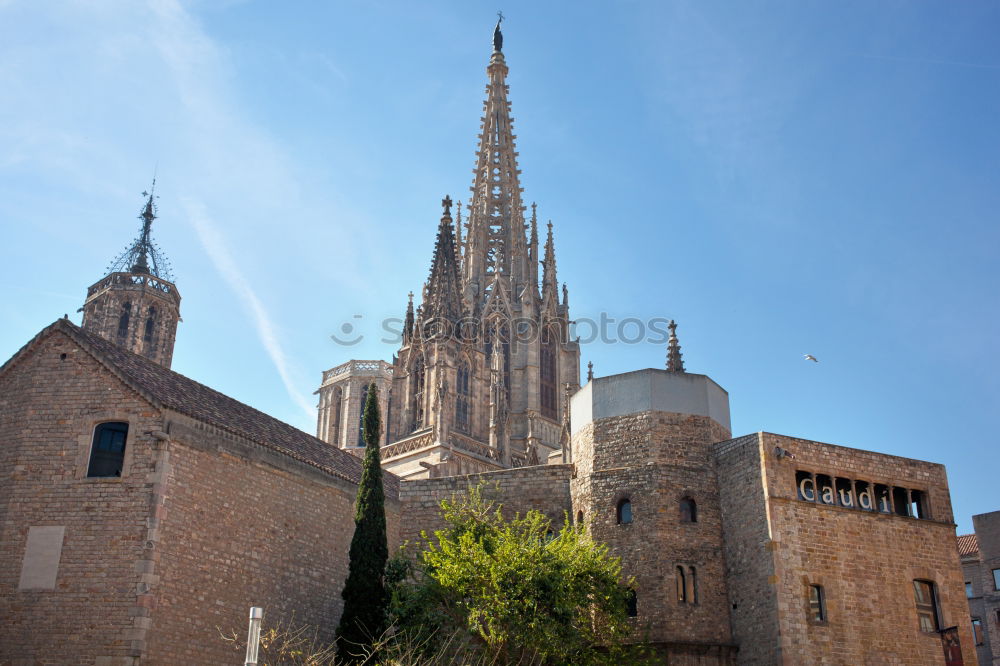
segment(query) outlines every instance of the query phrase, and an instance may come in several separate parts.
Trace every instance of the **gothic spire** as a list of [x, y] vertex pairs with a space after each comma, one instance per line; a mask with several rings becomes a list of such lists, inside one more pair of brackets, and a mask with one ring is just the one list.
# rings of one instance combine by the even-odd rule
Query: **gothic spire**
[[477, 156], [464, 261], [464, 278], [469, 294], [478, 306], [484, 302], [493, 273], [503, 273], [513, 293], [518, 293], [512, 288], [527, 282], [527, 245], [517, 159], [506, 79], [508, 69], [501, 49], [502, 41], [498, 22], [494, 35], [494, 49], [487, 70], [489, 78]]
[[528, 252], [529, 273], [528, 278], [529, 282], [533, 285], [534, 292], [537, 296], [538, 290], [538, 267], [540, 262], [537, 211], [537, 204], [533, 202], [531, 206], [532, 211], [530, 223], [530, 238]]
[[558, 282], [556, 272], [556, 264], [554, 247], [553, 228], [550, 220], [548, 223], [548, 231], [544, 249], [542, 294], [543, 299], [547, 299], [554, 303], [558, 304]]
[[414, 295], [411, 290], [408, 294], [408, 302], [404, 321], [403, 338], [404, 343], [408, 342], [412, 337], [414, 325], [414, 314], [413, 299]]
[[452, 200], [447, 196], [442, 200], [443, 212], [438, 231], [430, 275], [428, 280], [423, 308], [424, 315], [429, 319], [442, 319], [454, 322], [461, 318], [461, 296], [451, 213]]
[[685, 372], [681, 354], [679, 341], [676, 335], [676, 324], [674, 320], [670, 320], [668, 327], [670, 331], [668, 342], [667, 362], [666, 369], [671, 372]]
[[456, 261], [456, 265], [458, 269], [461, 276], [462, 257], [463, 251], [462, 226], [463, 228], [462, 213], [462, 201], [457, 201], [456, 206], [455, 237]]
[[157, 218], [155, 203], [155, 179], [154, 177], [150, 190], [141, 194], [147, 199], [139, 218], [142, 222], [139, 235], [128, 248], [112, 262], [108, 269], [108, 273], [127, 272], [152, 275], [172, 282], [167, 259], [153, 241], [151, 231], [152, 222]]

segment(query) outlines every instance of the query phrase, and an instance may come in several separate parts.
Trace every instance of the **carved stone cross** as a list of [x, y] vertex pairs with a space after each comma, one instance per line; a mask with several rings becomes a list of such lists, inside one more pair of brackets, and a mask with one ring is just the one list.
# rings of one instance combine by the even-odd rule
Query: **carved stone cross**
[[450, 209], [452, 205], [452, 201], [448, 195], [441, 201], [444, 210], [444, 215], [450, 215]]

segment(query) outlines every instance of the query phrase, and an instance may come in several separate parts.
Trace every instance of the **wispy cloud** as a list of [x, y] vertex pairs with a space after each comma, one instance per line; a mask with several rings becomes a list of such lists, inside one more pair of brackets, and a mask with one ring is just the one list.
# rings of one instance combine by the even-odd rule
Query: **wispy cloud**
[[289, 362], [272, 319], [250, 283], [240, 270], [230, 251], [227, 243], [214, 224], [202, 203], [184, 198], [181, 202], [189, 219], [197, 232], [199, 240], [219, 273], [244, 304], [250, 315], [259, 338], [275, 367], [288, 394], [310, 419], [314, 417], [314, 408], [310, 401], [298, 388], [292, 378], [289, 368]]

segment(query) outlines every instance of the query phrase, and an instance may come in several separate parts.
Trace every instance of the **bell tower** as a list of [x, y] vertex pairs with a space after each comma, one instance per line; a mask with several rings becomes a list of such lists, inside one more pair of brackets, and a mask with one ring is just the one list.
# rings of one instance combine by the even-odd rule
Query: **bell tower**
[[82, 327], [134, 353], [142, 355], [168, 368], [171, 364], [177, 325], [180, 320], [179, 310], [180, 296], [172, 280], [166, 258], [152, 240], [151, 225], [156, 216], [155, 178], [149, 192], [142, 192], [147, 201], [139, 217], [142, 221], [139, 236], [111, 265], [105, 277], [89, 287], [85, 303], [81, 309], [83, 313]]

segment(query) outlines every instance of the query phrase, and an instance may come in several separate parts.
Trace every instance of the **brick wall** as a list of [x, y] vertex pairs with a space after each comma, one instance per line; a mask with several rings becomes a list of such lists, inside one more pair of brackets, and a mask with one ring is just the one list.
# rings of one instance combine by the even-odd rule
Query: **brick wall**
[[[219, 637], [217, 628], [243, 633], [250, 606], [265, 608], [265, 626], [288, 620], [318, 628], [320, 642], [332, 641], [342, 607], [340, 592], [347, 574], [356, 486], [173, 414], [170, 415], [170, 471], [159, 538], [157, 574], [160, 578], [148, 655], [157, 663], [221, 663], [234, 660]], [[398, 503], [387, 501], [391, 549], [395, 544]]]
[[[653, 411], [600, 419], [579, 429], [574, 438], [574, 459], [578, 467], [572, 487], [574, 515], [581, 511], [594, 538], [609, 544], [612, 553], [621, 558], [625, 575], [634, 578], [639, 616], [633, 621], [637, 636], [667, 646], [672, 663], [684, 663], [684, 659], [706, 659], [702, 663], [728, 663], [732, 653], [722, 543], [722, 526], [710, 443], [728, 435], [724, 428], [708, 417]], [[686, 580], [694, 571], [697, 596], [681, 602], [677, 592], [678, 566], [683, 568]], [[681, 522], [679, 501], [687, 496], [696, 501], [697, 522]], [[628, 498], [632, 504], [632, 524], [617, 524], [618, 501]]]
[[[885, 663], [908, 664], [943, 663], [943, 650], [939, 635], [919, 631], [912, 580], [927, 579], [936, 584], [943, 627], [958, 625], [965, 663], [975, 663], [962, 575], [959, 564], [945, 474], [940, 465], [765, 433], [717, 445], [727, 533], [727, 556], [734, 562], [731, 586], [747, 592], [734, 594], [734, 627], [741, 645], [740, 663], [767, 664]], [[930, 519], [881, 514], [797, 499], [796, 473], [799, 469], [849, 479], [922, 490], [927, 494], [932, 513]], [[828, 616], [827, 622], [811, 622], [808, 611], [808, 586], [823, 585]], [[771, 603], [777, 606], [778, 652], [766, 616]], [[741, 555], [734, 552], [744, 533], [730, 530], [753, 524], [753, 533], [740, 545]], [[748, 607], [743, 594], [752, 594], [756, 585], [760, 608]], [[763, 620], [766, 633], [741, 630]], [[777, 446], [793, 455], [780, 458], [774, 453]], [[769, 559], [774, 572], [766, 579]], [[760, 590], [766, 581], [773, 591]]]
[[400, 540], [419, 544], [421, 530], [430, 534], [445, 526], [440, 514], [440, 502], [481, 484], [484, 497], [500, 504], [504, 515], [509, 518], [516, 513], [523, 515], [530, 510], [536, 510], [546, 515], [557, 526], [561, 526], [570, 507], [569, 482], [573, 467], [567, 464], [544, 465], [433, 479], [409, 480], [401, 482], [400, 499], [401, 506], [400, 529]]
[[[64, 334], [56, 332], [38, 342], [0, 377], [0, 462], [5, 475], [0, 492], [0, 663], [98, 664], [173, 663], [235, 663], [243, 657], [228, 651], [217, 630], [244, 632], [250, 605], [265, 607], [265, 625], [284, 619], [319, 627], [319, 640], [331, 640], [341, 609], [340, 593], [347, 571], [356, 486], [293, 459], [169, 411], [161, 411], [139, 396]], [[63, 528], [53, 589], [22, 589], [22, 565], [30, 528]], [[95, 423], [109, 420], [129, 422], [124, 468], [121, 478], [85, 478]], [[386, 501], [390, 549], [397, 543], [399, 503], [393, 496]], [[29, 573], [45, 564], [45, 557], [34, 557]]]
[[[0, 644], [0, 662], [33, 663], [125, 663], [140, 653], [144, 622], [137, 615], [141, 603], [136, 563], [148, 553], [145, 540], [151, 498], [154, 439], [147, 433], [160, 428], [159, 413], [147, 402], [124, 387], [113, 375], [67, 337], [58, 332], [38, 344], [0, 377], [0, 468], [4, 477], [0, 485]], [[54, 589], [18, 589], [29, 528], [38, 526], [65, 527]], [[128, 421], [130, 425], [126, 448], [126, 466], [122, 478], [85, 478], [95, 423], [109, 420]]]
[[995, 665], [1000, 664], [1000, 591], [998, 591], [991, 570], [1000, 568], [1000, 511], [973, 516], [973, 524], [979, 545], [980, 567], [979, 589], [982, 594], [982, 616], [984, 629], [987, 633], [988, 646], [984, 646], [983, 655], [992, 661], [980, 661], [981, 665], [991, 664]]

